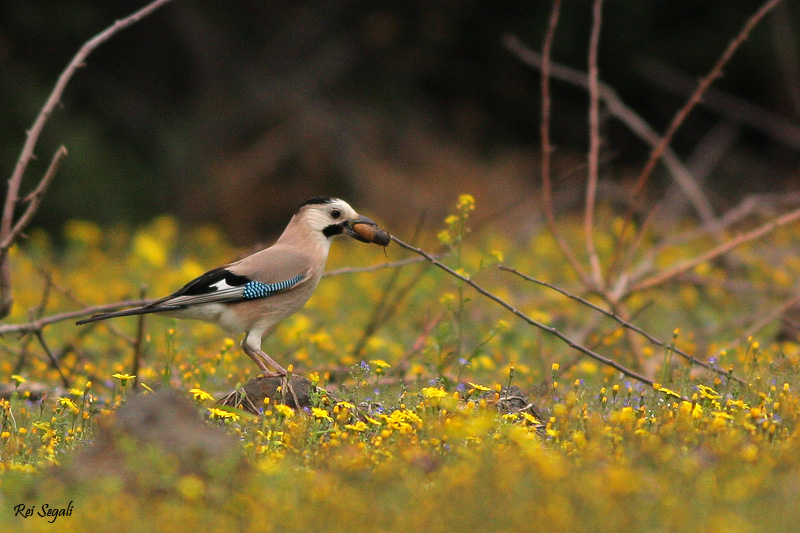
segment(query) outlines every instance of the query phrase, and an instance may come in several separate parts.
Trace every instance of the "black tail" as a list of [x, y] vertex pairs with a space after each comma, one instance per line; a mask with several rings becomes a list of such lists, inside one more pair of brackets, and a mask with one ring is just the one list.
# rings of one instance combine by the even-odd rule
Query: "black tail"
[[75, 325], [83, 325], [89, 323], [108, 319], [117, 317], [147, 314], [180, 309], [181, 306], [155, 307], [144, 306], [135, 308], [99, 314], [88, 318], [77, 321]]

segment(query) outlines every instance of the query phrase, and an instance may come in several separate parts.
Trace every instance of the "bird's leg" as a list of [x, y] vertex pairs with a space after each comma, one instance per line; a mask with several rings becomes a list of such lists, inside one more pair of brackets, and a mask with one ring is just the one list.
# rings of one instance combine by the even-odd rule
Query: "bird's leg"
[[[244, 352], [252, 359], [262, 372], [264, 374], [268, 377], [281, 377], [287, 374], [286, 370], [279, 365], [260, 349], [256, 348], [255, 349], [247, 343], [247, 336], [245, 338], [241, 345]], [[277, 372], [270, 371], [268, 364], [274, 368]]]
[[[284, 390], [288, 390], [295, 402], [295, 406], [299, 409], [300, 405], [292, 384], [290, 379], [288, 379], [288, 371], [280, 365], [268, 355], [260, 348], [260, 336], [255, 340], [256, 346], [253, 346], [254, 342], [249, 334], [244, 337], [241, 345], [244, 352], [258, 365], [262, 372], [267, 377], [281, 377]], [[267, 366], [268, 364], [278, 372], [270, 372]]]

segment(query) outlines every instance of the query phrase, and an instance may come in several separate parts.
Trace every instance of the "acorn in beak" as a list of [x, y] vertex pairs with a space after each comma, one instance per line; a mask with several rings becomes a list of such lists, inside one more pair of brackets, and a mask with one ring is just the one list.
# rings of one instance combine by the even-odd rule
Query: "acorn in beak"
[[365, 216], [359, 216], [357, 219], [346, 221], [343, 226], [346, 233], [355, 239], [367, 243], [374, 243], [385, 247], [389, 244], [391, 239], [389, 234], [379, 227], [376, 222]]

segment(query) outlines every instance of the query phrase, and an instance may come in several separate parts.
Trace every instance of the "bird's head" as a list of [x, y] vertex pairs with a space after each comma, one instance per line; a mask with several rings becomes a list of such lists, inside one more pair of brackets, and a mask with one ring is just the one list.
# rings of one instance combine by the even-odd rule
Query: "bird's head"
[[314, 232], [318, 232], [326, 239], [330, 239], [338, 235], [348, 235], [359, 241], [387, 246], [391, 237], [372, 220], [364, 216], [359, 215], [348, 203], [338, 198], [326, 197], [315, 197], [303, 203], [295, 216], [299, 222], [303, 223]]

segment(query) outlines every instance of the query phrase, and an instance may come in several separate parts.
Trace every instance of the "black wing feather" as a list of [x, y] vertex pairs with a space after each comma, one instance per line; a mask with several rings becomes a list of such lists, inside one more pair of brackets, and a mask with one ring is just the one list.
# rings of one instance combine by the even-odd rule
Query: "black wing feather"
[[214, 285], [223, 280], [228, 286], [233, 287], [243, 286], [251, 280], [245, 276], [235, 274], [229, 271], [223, 266], [209, 271], [189, 282], [180, 289], [166, 297], [154, 301], [147, 305], [141, 307], [96, 315], [76, 322], [77, 325], [116, 317], [179, 310], [188, 307], [182, 303], [163, 305], [168, 301], [181, 296], [193, 296], [212, 295], [220, 289]]
[[232, 273], [224, 267], [219, 267], [209, 271], [194, 279], [172, 294], [162, 299], [162, 301], [182, 295], [190, 296], [211, 293], [219, 289], [214, 285], [223, 280], [228, 286], [241, 286], [251, 281], [248, 277]]

